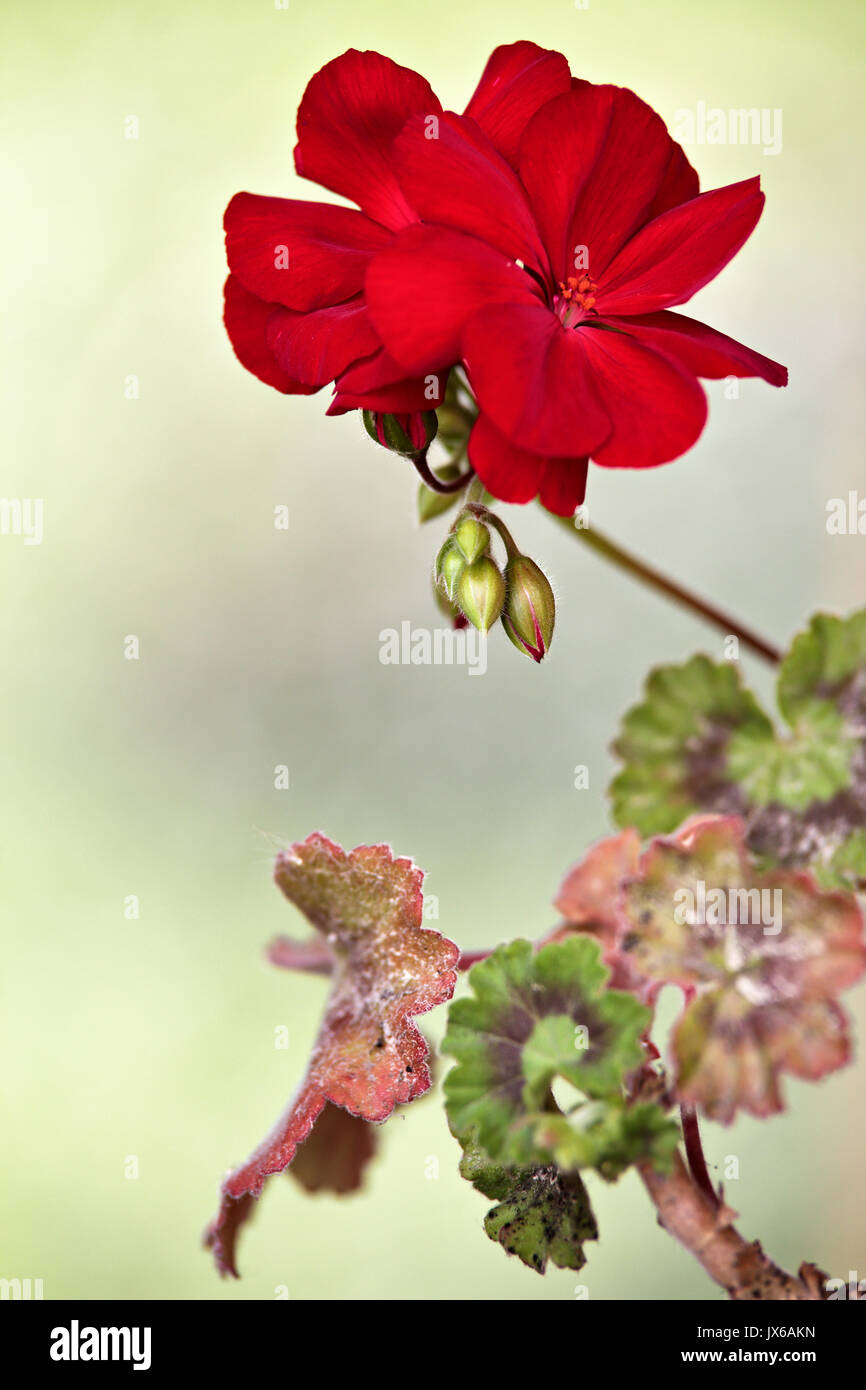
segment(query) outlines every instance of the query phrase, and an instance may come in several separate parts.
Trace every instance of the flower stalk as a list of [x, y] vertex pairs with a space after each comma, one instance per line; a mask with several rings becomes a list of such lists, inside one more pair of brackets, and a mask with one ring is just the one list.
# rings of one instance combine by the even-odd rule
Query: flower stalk
[[658, 1173], [647, 1161], [637, 1165], [641, 1178], [656, 1209], [660, 1225], [692, 1253], [712, 1279], [723, 1288], [732, 1300], [825, 1301], [824, 1277], [814, 1264], [803, 1262], [796, 1276], [786, 1272], [765, 1255], [759, 1242], [747, 1242], [733, 1225], [734, 1212], [726, 1206], [711, 1202], [690, 1176], [681, 1157], [677, 1153], [671, 1174]]
[[424, 483], [432, 491], [442, 495], [459, 493], [475, 477], [474, 471], [470, 468], [453, 480], [447, 481], [437, 476], [430, 467], [427, 461], [427, 448], [410, 456], [416, 470]]
[[772, 665], [778, 665], [782, 659], [780, 651], [751, 629], [721, 609], [707, 602], [628, 552], [594, 528], [575, 526], [572, 518], [556, 517], [557, 521], [591, 549], [648, 587], [655, 589], [728, 635], [736, 636], [744, 645]]

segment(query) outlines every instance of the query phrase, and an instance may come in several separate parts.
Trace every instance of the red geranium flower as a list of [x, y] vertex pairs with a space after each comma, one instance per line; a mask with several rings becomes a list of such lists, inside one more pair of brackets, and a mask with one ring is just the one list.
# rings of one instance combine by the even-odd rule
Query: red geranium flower
[[336, 382], [330, 414], [361, 408], [404, 416], [440, 405], [451, 368], [462, 363], [481, 409], [467, 448], [470, 462], [493, 496], [525, 503], [537, 494], [552, 511], [568, 516], [583, 499], [589, 458], [608, 467], [648, 467], [676, 458], [695, 442], [706, 420], [706, 399], [697, 377], [757, 376], [779, 386], [787, 381], [785, 368], [699, 322], [670, 312], [713, 278], [749, 237], [765, 201], [755, 179], [700, 195], [695, 171], [653, 110], [628, 90], [573, 80], [563, 56], [523, 42], [495, 49], [463, 117], [444, 112], [426, 80], [376, 53], [351, 50], [324, 67], [309, 83], [298, 113], [297, 171], [357, 203], [359, 209], [238, 193], [227, 209], [226, 325], [237, 356], [259, 378], [285, 393], [309, 393]]
[[753, 231], [765, 202], [756, 178], [699, 195], [697, 175], [656, 114], [629, 90], [577, 81], [539, 108], [522, 133], [513, 167], [472, 116], [442, 115], [434, 139], [418, 117], [409, 120], [392, 147], [391, 163], [404, 194], [426, 225], [405, 226], [369, 263], [365, 285], [370, 317], [389, 355], [407, 370], [432, 372], [462, 361], [481, 410], [469, 443], [469, 460], [491, 493], [505, 501], [526, 502], [537, 494], [550, 510], [568, 516], [583, 499], [588, 458], [608, 467], [649, 467], [671, 460], [693, 445], [705, 424], [707, 404], [697, 377], [758, 376], [777, 386], [788, 380], [785, 368], [699, 322], [670, 312], [715, 277]]
[[[444, 393], [447, 370], [433, 387], [418, 372], [409, 373], [389, 357], [370, 318], [363, 291], [365, 271], [372, 256], [390, 244], [395, 234], [420, 219], [397, 179], [392, 160], [392, 145], [409, 118], [439, 118], [442, 106], [424, 78], [376, 53], [350, 50], [319, 71], [308, 84], [297, 116], [296, 172], [355, 202], [361, 209], [241, 193], [232, 198], [224, 217], [230, 274], [225, 289], [225, 324], [236, 353], [245, 368], [283, 393], [311, 393], [336, 380], [339, 388], [329, 414], [357, 408], [403, 413], [435, 408]], [[513, 158], [528, 120], [550, 98], [568, 89], [571, 78], [565, 58], [523, 41], [495, 49], [467, 109], [497, 151]]]

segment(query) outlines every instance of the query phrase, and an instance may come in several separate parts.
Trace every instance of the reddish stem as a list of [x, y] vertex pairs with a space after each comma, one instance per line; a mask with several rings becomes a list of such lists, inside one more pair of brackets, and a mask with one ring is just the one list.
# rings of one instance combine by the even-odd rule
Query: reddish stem
[[427, 448], [421, 452], [411, 455], [411, 460], [425, 485], [436, 493], [444, 495], [457, 493], [465, 487], [475, 475], [474, 470], [470, 468], [456, 479], [449, 482], [444, 481], [433, 473], [427, 461]]
[[680, 1106], [680, 1113], [687, 1159], [690, 1172], [696, 1184], [708, 1199], [716, 1206], [720, 1206], [720, 1199], [711, 1179], [703, 1150], [696, 1108], [683, 1102]]

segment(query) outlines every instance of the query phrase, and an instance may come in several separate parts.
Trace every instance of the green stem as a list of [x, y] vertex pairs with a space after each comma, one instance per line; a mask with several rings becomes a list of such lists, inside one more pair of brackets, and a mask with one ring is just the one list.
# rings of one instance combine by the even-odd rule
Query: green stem
[[593, 528], [575, 526], [572, 517], [555, 518], [586, 545], [622, 570], [646, 585], [657, 590], [718, 628], [726, 635], [734, 635], [754, 652], [776, 666], [781, 660], [781, 652], [757, 634], [722, 610], [708, 603], [625, 550]]
[[476, 474], [467, 491], [466, 502], [466, 506], [486, 513], [486, 508], [484, 504], [485, 489], [483, 484]]
[[471, 508], [485, 523], [491, 526], [496, 530], [503, 542], [509, 560], [519, 556], [520, 552], [509, 530], [499, 517], [482, 504], [475, 504]]

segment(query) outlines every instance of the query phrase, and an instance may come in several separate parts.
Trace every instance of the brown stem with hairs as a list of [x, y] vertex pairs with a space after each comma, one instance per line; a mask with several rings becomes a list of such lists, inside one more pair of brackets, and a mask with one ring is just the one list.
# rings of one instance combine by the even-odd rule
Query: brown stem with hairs
[[732, 1300], [822, 1301], [826, 1298], [824, 1274], [813, 1264], [802, 1262], [796, 1276], [784, 1271], [765, 1255], [758, 1241], [747, 1242], [732, 1224], [736, 1213], [724, 1205], [711, 1201], [691, 1177], [679, 1153], [676, 1153], [671, 1174], [657, 1173], [646, 1160], [636, 1166], [657, 1211], [660, 1225], [694, 1255], [709, 1276], [724, 1289]]

